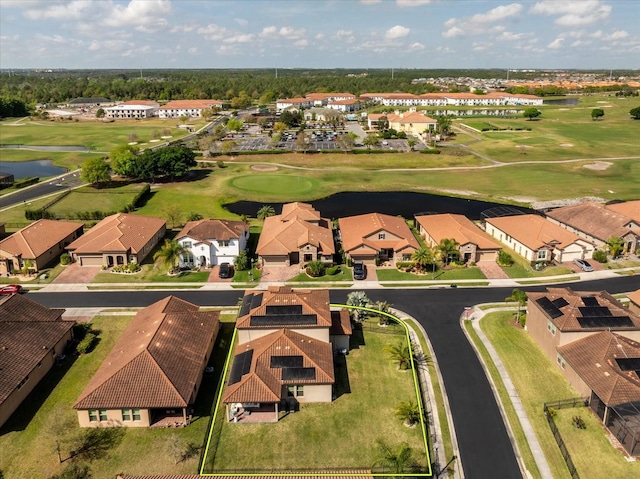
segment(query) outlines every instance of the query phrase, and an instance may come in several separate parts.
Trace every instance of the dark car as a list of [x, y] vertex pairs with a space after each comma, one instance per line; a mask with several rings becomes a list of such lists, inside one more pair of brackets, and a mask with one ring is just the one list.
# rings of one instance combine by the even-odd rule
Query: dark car
[[11, 284], [4, 286], [0, 287], [0, 295], [5, 295], [18, 294], [23, 292], [23, 289], [21, 285], [15, 284]]
[[366, 265], [361, 262], [356, 262], [353, 266], [353, 276], [355, 280], [362, 280], [366, 279], [367, 275], [367, 270]]
[[233, 275], [233, 270], [230, 264], [225, 262], [226, 263], [221, 263], [219, 269], [219, 278], [225, 279], [227, 278], [231, 278]]

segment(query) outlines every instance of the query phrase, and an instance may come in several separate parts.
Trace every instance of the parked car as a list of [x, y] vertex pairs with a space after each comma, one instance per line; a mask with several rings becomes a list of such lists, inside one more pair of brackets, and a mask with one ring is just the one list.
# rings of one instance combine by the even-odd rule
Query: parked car
[[5, 295], [18, 294], [23, 293], [23, 289], [21, 285], [15, 284], [11, 284], [1, 287], [0, 288], [0, 295]]
[[224, 262], [226, 263], [221, 263], [219, 269], [219, 278], [225, 279], [227, 278], [231, 278], [233, 275], [233, 270], [230, 264], [231, 263]]
[[353, 276], [355, 280], [362, 280], [366, 279], [367, 275], [367, 270], [366, 265], [361, 262], [355, 262], [353, 266]]
[[592, 272], [593, 268], [590, 263], [585, 260], [579, 259], [574, 259], [574, 264], [575, 264], [582, 270], [586, 272]]

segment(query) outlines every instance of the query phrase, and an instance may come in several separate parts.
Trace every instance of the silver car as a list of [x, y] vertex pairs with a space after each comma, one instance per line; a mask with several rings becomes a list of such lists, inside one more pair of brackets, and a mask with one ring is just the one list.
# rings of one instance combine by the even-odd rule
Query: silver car
[[586, 272], [592, 272], [593, 268], [590, 263], [585, 260], [579, 259], [574, 259], [574, 263], [582, 270]]

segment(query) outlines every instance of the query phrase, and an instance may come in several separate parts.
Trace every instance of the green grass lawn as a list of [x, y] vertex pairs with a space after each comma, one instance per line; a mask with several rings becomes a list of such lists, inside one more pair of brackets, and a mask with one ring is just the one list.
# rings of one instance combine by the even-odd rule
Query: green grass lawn
[[235, 424], [224, 421], [223, 405], [218, 411], [215, 428], [221, 432], [218, 440], [212, 440], [204, 471], [237, 470], [251, 470], [288, 471], [297, 469], [324, 470], [333, 468], [348, 469], [369, 469], [376, 461], [378, 456], [375, 441], [381, 438], [391, 445], [408, 442], [413, 451], [414, 458], [423, 468], [427, 466], [426, 453], [421, 428], [406, 428], [394, 415], [394, 406], [401, 401], [415, 400], [415, 388], [411, 372], [400, 372], [381, 350], [386, 346], [406, 339], [404, 329], [398, 325], [382, 329], [375, 324], [365, 327], [364, 335], [358, 331], [353, 334], [351, 352], [346, 358], [346, 373], [339, 371], [335, 391], [337, 398], [332, 404], [309, 404], [301, 406], [300, 411], [286, 416], [277, 423], [255, 424]]
[[[29, 277], [29, 279], [25, 281], [21, 281], [18, 277], [4, 277], [0, 278], [0, 284], [10, 284], [19, 283], [23, 285], [29, 290], [29, 286], [40, 285], [44, 285], [49, 283], [59, 275], [64, 269], [64, 267], [58, 263], [44, 268], [39, 271], [37, 275]], [[40, 277], [46, 274], [47, 278], [43, 279]]]
[[530, 262], [506, 246], [502, 248], [509, 253], [514, 260], [514, 264], [510, 266], [503, 266], [502, 269], [510, 278], [533, 278], [542, 277], [571, 274], [574, 271], [564, 266], [548, 266], [540, 271], [536, 271], [531, 267]]
[[417, 274], [400, 271], [394, 268], [377, 268], [376, 273], [379, 281], [414, 281], [418, 280], [422, 281], [441, 280], [445, 281], [450, 280], [473, 279], [487, 279], [478, 267], [469, 267], [467, 268], [458, 268], [447, 270], [437, 269], [435, 273], [421, 274]]
[[106, 272], [102, 272], [97, 274], [92, 281], [92, 283], [125, 283], [168, 282], [202, 283], [207, 282], [210, 271], [200, 271], [186, 272], [179, 275], [171, 276], [167, 274], [168, 268], [158, 264], [149, 264], [146, 259], [142, 266], [141, 272], [130, 274], [125, 274]]
[[253, 175], [241, 176], [236, 177], [231, 180], [231, 185], [237, 189], [259, 193], [273, 194], [279, 192], [286, 191], [291, 194], [299, 194], [308, 192], [316, 189], [317, 185], [314, 180], [299, 176], [279, 175], [272, 174], [264, 175]]
[[311, 277], [304, 272], [288, 280], [288, 282], [302, 282], [306, 283], [321, 282], [329, 282], [352, 281], [353, 279], [352, 270], [344, 265], [341, 265], [340, 270], [341, 271], [334, 275], [325, 275], [318, 277]]
[[134, 200], [135, 196], [145, 187], [144, 183], [121, 184], [115, 183], [111, 187], [99, 189], [91, 186], [86, 186], [73, 190], [59, 201], [47, 209], [60, 218], [74, 218], [75, 213], [89, 211], [116, 212], [121, 211]]
[[[485, 316], [480, 323], [483, 330], [498, 352], [516, 388], [525, 409], [552, 469], [555, 478], [561, 479], [570, 477], [543, 413], [543, 404], [547, 402], [579, 396], [558, 370], [553, 362], [546, 357], [525, 331], [511, 325], [512, 312], [497, 312]], [[580, 448], [581, 443], [569, 442], [571, 435], [564, 436], [566, 427], [562, 429], [563, 437], [575, 461], [584, 466], [578, 469], [582, 479], [598, 479], [602, 477], [602, 471], [607, 471], [607, 476], [623, 479], [629, 479], [640, 476], [640, 463], [627, 463], [623, 456], [607, 441], [602, 427], [594, 422], [589, 424], [583, 435], [580, 439], [589, 441], [590, 447]], [[585, 409], [580, 413], [584, 419], [589, 415]], [[597, 467], [593, 467], [593, 458], [597, 457]]]
[[253, 270], [253, 275], [251, 275], [249, 270], [241, 271], [234, 271], [234, 275], [232, 281], [239, 283], [249, 283], [251, 282], [258, 283], [262, 274], [262, 270], [254, 267]]

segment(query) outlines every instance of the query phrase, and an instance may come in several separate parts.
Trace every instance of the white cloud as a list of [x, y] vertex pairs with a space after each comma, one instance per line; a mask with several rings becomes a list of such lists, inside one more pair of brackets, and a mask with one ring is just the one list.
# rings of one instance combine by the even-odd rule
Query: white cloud
[[112, 39], [107, 40], [92, 40], [88, 48], [89, 50], [94, 52], [113, 53], [119, 53], [132, 50], [136, 46], [132, 43], [124, 40]]
[[626, 38], [630, 35], [625, 31], [623, 30], [618, 30], [609, 35], [607, 38], [611, 40], [616, 40]]
[[241, 18], [235, 18], [234, 20], [238, 25], [243, 26], [247, 26], [249, 22], [248, 21], [248, 20]]
[[489, 49], [493, 44], [492, 42], [473, 42], [472, 45], [472, 50], [475, 51], [485, 51]]
[[128, 25], [139, 31], [147, 33], [158, 31], [166, 27], [169, 22], [162, 16], [171, 13], [171, 4], [169, 0], [132, 0], [125, 6], [113, 4], [111, 12], [104, 21], [104, 24], [108, 26], [119, 26]]
[[278, 29], [274, 26], [264, 27], [263, 29], [259, 35], [262, 37], [270, 37], [277, 34]]
[[198, 48], [196, 47], [192, 47], [187, 50], [187, 51], [189, 54], [194, 55], [198, 53]]
[[249, 43], [253, 41], [255, 37], [251, 34], [237, 34], [235, 35], [229, 36], [224, 38], [222, 42], [229, 43]]
[[419, 42], [415, 42], [410, 45], [409, 44], [409, 49], [414, 50], [423, 50], [425, 47], [425, 45]]
[[382, 0], [360, 0], [360, 3], [365, 4], [374, 4], [381, 3]]
[[43, 2], [15, 2], [15, 5], [25, 7], [24, 16], [32, 20], [50, 19], [75, 20], [83, 18], [93, 6], [91, 0], [75, 0], [69, 3]]
[[450, 38], [458, 36], [483, 34], [500, 32], [505, 30], [505, 26], [499, 25], [490, 26], [493, 23], [508, 19], [519, 15], [523, 8], [521, 4], [513, 3], [512, 4], [499, 6], [492, 9], [487, 12], [478, 14], [460, 19], [452, 18], [446, 21], [444, 25], [447, 29], [442, 35], [446, 38]]
[[281, 27], [278, 33], [282, 37], [289, 39], [298, 39], [304, 36], [306, 30], [303, 28], [299, 29], [295, 29], [291, 27]]
[[325, 35], [321, 33], [318, 33], [315, 37], [316, 40], [321, 40], [325, 38]]
[[563, 43], [565, 39], [564, 37], [559, 37], [547, 45], [547, 48], [552, 49], [557, 49], [561, 48]]
[[205, 27], [198, 28], [197, 33], [203, 35], [206, 40], [220, 40], [229, 35], [229, 31], [224, 27], [219, 26], [216, 24], [210, 24]]
[[293, 45], [296, 47], [301, 48], [307, 47], [309, 43], [307, 39], [302, 39], [295, 41]]
[[429, 4], [433, 0], [396, 0], [396, 2], [397, 6], [401, 8], [410, 7], [414, 7], [421, 6]]
[[402, 38], [406, 36], [410, 33], [410, 29], [406, 27], [400, 25], [396, 25], [385, 32], [385, 38], [390, 39], [390, 40], [395, 39]]
[[531, 13], [545, 15], [560, 15], [555, 21], [556, 24], [562, 26], [578, 26], [591, 24], [609, 17], [612, 9], [610, 5], [603, 4], [598, 0], [568, 0], [562, 1], [544, 0], [535, 4], [529, 11]]
[[516, 34], [511, 32], [505, 31], [503, 31], [496, 39], [496, 40], [501, 41], [511, 41], [520, 40], [525, 38], [531, 35], [530, 33], [518, 33]]

